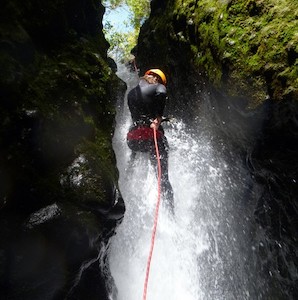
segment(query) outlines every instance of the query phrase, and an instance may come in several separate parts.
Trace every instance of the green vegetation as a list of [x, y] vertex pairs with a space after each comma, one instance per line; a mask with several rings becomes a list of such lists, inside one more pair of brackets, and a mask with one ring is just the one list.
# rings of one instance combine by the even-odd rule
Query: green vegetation
[[[13, 195], [14, 191], [21, 187], [26, 191], [24, 199], [28, 199], [27, 207], [48, 205], [53, 199], [75, 199], [79, 202], [84, 197], [95, 199], [103, 205], [113, 200], [107, 192], [106, 179], [113, 186], [118, 177], [112, 145], [112, 138], [117, 93], [123, 86], [108, 64], [106, 53], [108, 45], [102, 33], [98, 31], [98, 15], [103, 15], [103, 7], [89, 6], [87, 16], [94, 16], [93, 22], [86, 22], [84, 13], [80, 6], [76, 7], [79, 17], [72, 23], [72, 14], [68, 14], [69, 8], [65, 7], [65, 16], [62, 12], [57, 16], [57, 9], [45, 9], [46, 15], [34, 14], [35, 6], [30, 2], [21, 7], [14, 5], [10, 7], [16, 11], [9, 14], [10, 18], [0, 29], [2, 43], [6, 45], [0, 52], [1, 71], [0, 78], [3, 93], [0, 112], [1, 126], [1, 157], [12, 157], [1, 165], [6, 174], [7, 181], [14, 184], [6, 184], [5, 195], [8, 203], [20, 201]], [[89, 176], [84, 185], [84, 191], [68, 194], [61, 185], [61, 174], [67, 173], [74, 160], [82, 156], [93, 167], [86, 173], [82, 164], [82, 175]], [[54, 17], [61, 18], [62, 22], [58, 22], [59, 31], [54, 22], [50, 22]], [[38, 202], [31, 201], [31, 190], [35, 191], [34, 197], [38, 198]], [[51, 8], [55, 3], [48, 1], [47, 5]], [[68, 15], [71, 20], [63, 21]], [[89, 187], [91, 197], [87, 196]]]
[[116, 60], [121, 60], [126, 61], [131, 59], [131, 50], [137, 43], [140, 28], [145, 21], [149, 15], [150, 11], [150, 0], [107, 0], [103, 2], [105, 7], [112, 10], [125, 6], [129, 9], [129, 16], [128, 21], [126, 25], [128, 29], [126, 32], [119, 32], [109, 21], [105, 22], [103, 31], [110, 45], [109, 51]]
[[[298, 25], [297, 15], [298, 11], [295, 1], [287, 0], [281, 1], [275, 0], [265, 1], [261, 0], [255, 1], [217, 1], [203, 0], [198, 3], [198, 6], [192, 13], [185, 1], [177, 1], [176, 2], [176, 14], [184, 14], [194, 22], [197, 28], [198, 42], [197, 48], [200, 53], [195, 61], [200, 66], [204, 66], [208, 73], [209, 77], [217, 86], [227, 79], [231, 94], [237, 94], [240, 88], [246, 95], [252, 89], [250, 83], [260, 92], [256, 96], [256, 101], [264, 99], [266, 95], [265, 87], [265, 79], [270, 81], [269, 92], [277, 100], [293, 92], [298, 90], [298, 67], [297, 63], [298, 41], [297, 29]], [[228, 78], [223, 78], [225, 72]]]
[[104, 29], [103, 29], [105, 36], [108, 41], [110, 45], [109, 52], [112, 57], [117, 61], [127, 61], [131, 59], [132, 57], [131, 52], [132, 48], [136, 45], [139, 31], [139, 29], [133, 29], [132, 31], [126, 32], [119, 32], [110, 22], [106, 22], [104, 25]]
[[298, 24], [298, 9], [295, 1], [289, 0], [224, 0], [220, 1], [214, 0], [175, 0], [168, 4], [162, 16], [151, 16], [148, 36], [154, 31], [154, 37], [161, 45], [166, 42], [160, 37], [167, 36], [173, 41], [167, 41], [168, 44], [173, 42], [190, 49], [192, 53], [190, 59], [196, 68], [206, 72], [211, 83], [216, 87], [225, 89], [232, 96], [244, 96], [252, 99], [251, 106], [256, 106], [269, 96], [278, 101], [287, 98], [297, 98], [298, 90], [298, 36], [297, 32]]
[[150, 11], [150, 0], [106, 0], [104, 1], [103, 2], [104, 6], [109, 8], [110, 9], [115, 9], [121, 6], [126, 5], [130, 10], [129, 22], [135, 29], [139, 29], [149, 15]]

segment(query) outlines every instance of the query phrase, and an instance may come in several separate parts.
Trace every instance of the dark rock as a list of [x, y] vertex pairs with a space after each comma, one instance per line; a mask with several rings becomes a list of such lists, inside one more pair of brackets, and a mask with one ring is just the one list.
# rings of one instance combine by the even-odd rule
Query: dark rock
[[[109, 287], [104, 282], [110, 277], [105, 258], [109, 237], [114, 234], [114, 228], [123, 217], [124, 205], [117, 187], [118, 175], [111, 140], [114, 122], [116, 98], [124, 93], [125, 86], [111, 70], [112, 63], [107, 57], [108, 44], [103, 37], [101, 20], [105, 10], [99, 1], [34, 1], [5, 1], [1, 9], [0, 46], [1, 71], [0, 149], [0, 281], [1, 299], [86, 299], [85, 293], [91, 299], [108, 299]], [[99, 280], [90, 287], [89, 276], [95, 276]]]

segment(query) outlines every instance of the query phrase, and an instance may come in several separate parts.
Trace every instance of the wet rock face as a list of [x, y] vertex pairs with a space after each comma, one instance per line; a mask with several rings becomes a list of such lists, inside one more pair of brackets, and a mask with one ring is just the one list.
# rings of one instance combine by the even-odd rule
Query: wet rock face
[[297, 101], [286, 101], [273, 105], [270, 109], [268, 120], [264, 125], [264, 129], [262, 138], [253, 150], [249, 166], [253, 177], [260, 186], [260, 192], [256, 195], [255, 204], [256, 202], [255, 216], [257, 221], [265, 231], [265, 235], [259, 241], [260, 264], [265, 271], [269, 273], [273, 280], [273, 284], [277, 290], [282, 291], [282, 299], [295, 299], [298, 295], [298, 290], [296, 285], [298, 273], [298, 263], [296, 253], [298, 241], [297, 229], [298, 203], [297, 169], [298, 165], [297, 152], [298, 154], [298, 125], [297, 121], [298, 105]]
[[[297, 210], [298, 130], [297, 115], [298, 111], [297, 92], [297, 80], [292, 75], [297, 73], [297, 51], [292, 44], [294, 37], [292, 30], [297, 23], [290, 12], [290, 6], [286, 7], [288, 22], [283, 26], [275, 25], [286, 20], [282, 16], [284, 10], [280, 10], [264, 1], [178, 1], [174, 3], [163, 1], [163, 5], [158, 5], [153, 0], [151, 16], [141, 30], [138, 46], [135, 50], [136, 60], [142, 74], [147, 68], [158, 67], [165, 71], [168, 78], [168, 87], [169, 101], [166, 113], [182, 118], [193, 130], [201, 130], [197, 125], [196, 119], [212, 115], [212, 134], [214, 138], [227, 143], [232, 149], [240, 152], [246, 165], [252, 176], [256, 190], [252, 194], [255, 208], [257, 256], [256, 261], [262, 272], [270, 277], [269, 281], [273, 292], [278, 294], [278, 299], [295, 299], [298, 293], [296, 284], [298, 276], [298, 264], [295, 252], [298, 246], [297, 226], [298, 208]], [[284, 32], [284, 39], [273, 40], [281, 34], [280, 29]], [[269, 35], [268, 29], [273, 30], [277, 35]], [[239, 28], [241, 19], [247, 26]], [[270, 52], [267, 47], [273, 43]], [[262, 24], [263, 29], [257, 28]]]
[[[269, 97], [276, 100], [280, 100], [288, 98], [297, 99], [297, 67], [295, 63], [298, 56], [295, 33], [297, 25], [294, 3], [290, 0], [278, 4], [273, 1], [211, 1], [207, 0], [195, 1], [191, 0], [183, 1], [178, 0], [173, 3], [168, 1], [152, 2], [152, 13], [150, 19], [143, 27], [139, 41], [138, 52], [140, 59], [139, 64], [146, 64], [149, 58], [153, 62], [165, 67], [169, 74], [176, 74], [177, 58], [184, 60], [184, 56], [188, 57], [189, 65], [206, 73], [210, 82], [216, 87], [225, 90], [229, 96], [248, 96], [250, 106], [254, 107], [260, 104]], [[179, 50], [179, 55], [172, 55]]]
[[[88, 294], [92, 300], [101, 297], [107, 299], [105, 282], [108, 274], [103, 275], [103, 271], [100, 267], [100, 263], [104, 258], [104, 254], [101, 250], [102, 236], [108, 237], [107, 227], [104, 223], [104, 216], [75, 206], [71, 203], [63, 204], [55, 203], [32, 213], [23, 224], [21, 232], [17, 223], [14, 229], [10, 222], [15, 221], [16, 213], [11, 216], [9, 222], [6, 214], [6, 222], [1, 221], [1, 225], [7, 225], [6, 229], [2, 230], [2, 236], [6, 234], [6, 240], [1, 239], [1, 298], [6, 299], [84, 299]], [[84, 278], [88, 276], [93, 273], [92, 284], [84, 282]]]
[[[117, 188], [117, 172], [111, 142], [115, 110], [115, 103], [118, 93], [123, 93], [125, 88], [112, 71], [106, 55], [107, 43], [101, 31], [101, 20], [104, 10], [100, 1], [83, 1], [47, 1], [42, 3], [38, 1], [5, 1], [1, 11], [0, 43], [1, 79], [0, 140], [0, 284], [1, 294], [8, 299], [83, 299], [86, 293], [90, 299], [107, 298], [107, 290], [104, 278], [109, 276], [108, 271], [99, 268], [99, 261], [106, 259], [104, 248], [116, 224], [123, 214], [123, 203]], [[99, 283], [91, 286], [86, 279], [95, 276]]]

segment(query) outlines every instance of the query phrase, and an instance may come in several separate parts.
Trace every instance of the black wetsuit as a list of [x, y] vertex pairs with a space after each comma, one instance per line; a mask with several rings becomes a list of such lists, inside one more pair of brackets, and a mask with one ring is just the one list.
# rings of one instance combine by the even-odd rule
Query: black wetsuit
[[[156, 154], [154, 142], [152, 135], [143, 134], [141, 129], [147, 130], [153, 132], [153, 129], [149, 129], [152, 121], [158, 117], [162, 117], [164, 110], [166, 99], [166, 87], [160, 83], [154, 84], [150, 84], [142, 78], [139, 84], [129, 92], [127, 97], [128, 101], [128, 105], [132, 116], [133, 124], [130, 128], [127, 141], [128, 145], [133, 152], [137, 151], [148, 152], [150, 153], [150, 158], [153, 164], [156, 165]], [[173, 191], [168, 176], [168, 143], [163, 130], [162, 126], [159, 126], [157, 133], [158, 140], [157, 138], [160, 156], [162, 177], [161, 179], [162, 187], [162, 191], [166, 196], [167, 201], [169, 204], [171, 209], [173, 210]], [[137, 131], [139, 135], [136, 139], [129, 139], [129, 133], [132, 137]]]
[[166, 100], [166, 87], [161, 84], [150, 84], [144, 79], [140, 81], [139, 85], [130, 91], [128, 95], [128, 105], [131, 113], [132, 119], [134, 123], [141, 122], [146, 122], [150, 125], [150, 119], [154, 119], [159, 116], [162, 117], [164, 109]]

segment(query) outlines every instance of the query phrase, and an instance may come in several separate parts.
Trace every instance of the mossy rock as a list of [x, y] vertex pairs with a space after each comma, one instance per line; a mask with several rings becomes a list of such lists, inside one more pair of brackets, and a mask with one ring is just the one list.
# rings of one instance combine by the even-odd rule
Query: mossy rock
[[290, 0], [280, 2], [276, 0], [264, 1], [231, 0], [223, 1], [211, 1], [207, 0], [199, 1], [188, 0], [188, 1], [177, 0], [173, 2], [168, 1], [165, 10], [160, 13], [162, 17], [153, 13], [141, 31], [139, 50], [140, 55], [139, 60], [145, 62], [146, 58], [141, 53], [146, 52], [140, 49], [145, 46], [144, 40], [148, 39], [148, 44], [153, 44], [158, 51], [158, 57], [150, 57], [157, 65], [161, 61], [161, 67], [165, 66], [166, 71], [171, 69], [170, 75], [175, 68], [172, 55], [177, 56], [176, 51], [171, 48], [175, 43], [177, 48], [188, 47], [187, 51], [181, 51], [180, 58], [186, 55], [191, 63], [190, 68], [196, 69], [200, 72], [206, 72], [210, 83], [219, 90], [225, 90], [229, 96], [246, 96], [250, 101], [249, 107], [253, 108], [261, 104], [269, 97], [276, 101], [287, 99], [297, 99], [298, 83], [298, 68], [297, 64], [298, 52], [297, 30], [298, 25], [296, 4]]

